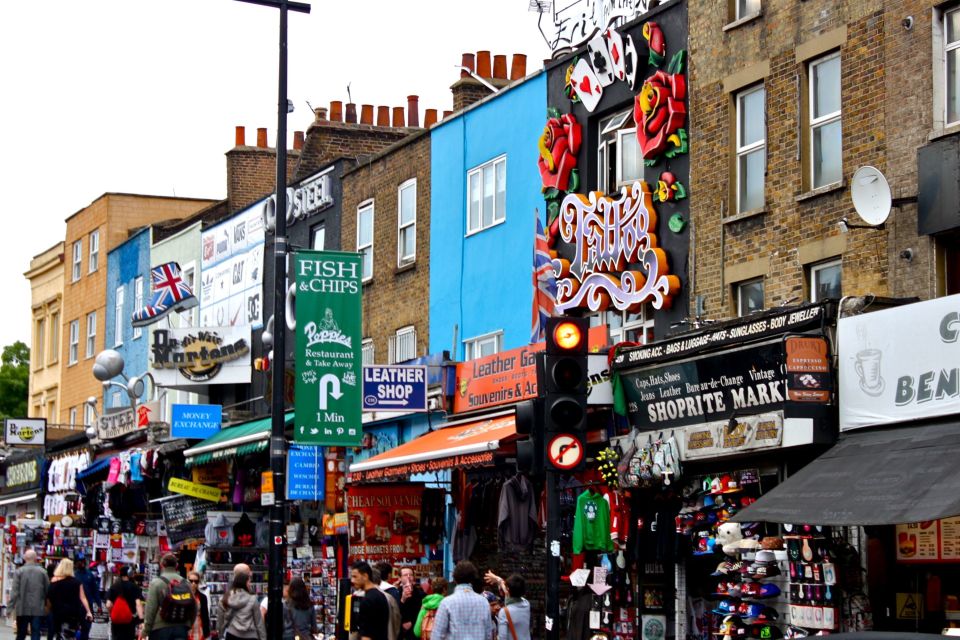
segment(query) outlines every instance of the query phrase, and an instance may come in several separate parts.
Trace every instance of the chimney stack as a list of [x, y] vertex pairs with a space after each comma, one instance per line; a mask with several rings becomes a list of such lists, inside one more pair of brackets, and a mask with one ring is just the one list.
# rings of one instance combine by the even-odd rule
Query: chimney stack
[[[461, 66], [470, 69], [472, 72], [475, 68], [475, 57], [473, 53], [462, 53], [462, 59]], [[469, 73], [465, 70], [461, 70], [460, 78], [470, 77]]]
[[302, 150], [304, 143], [304, 131], [295, 131], [294, 133], [293, 150]]
[[438, 114], [437, 109], [425, 109], [425, 116], [424, 127], [428, 128], [435, 124], [436, 124]]
[[380, 127], [390, 127], [390, 108], [387, 106], [378, 106], [377, 111], [377, 120], [376, 124]]
[[407, 123], [409, 127], [419, 127], [419, 106], [418, 102], [419, 98], [417, 95], [408, 95], [407, 100]]
[[257, 128], [257, 146], [261, 148], [268, 148], [267, 135], [267, 128]]
[[354, 124], [357, 123], [357, 119], [356, 104], [351, 102], [346, 104], [346, 109], [345, 122]]
[[365, 104], [361, 106], [361, 124], [373, 125], [373, 105]]
[[476, 55], [476, 66], [475, 70], [476, 74], [485, 79], [490, 78], [491, 76], [491, 55], [490, 51], [483, 50], [485, 51], [478, 51]]
[[404, 107], [393, 107], [393, 111], [392, 124], [393, 127], [404, 127]]
[[327, 120], [327, 114], [328, 112], [326, 107], [319, 107], [314, 110], [315, 114], [315, 122], [323, 122]]
[[331, 122], [342, 122], [343, 115], [342, 114], [342, 101], [330, 101], [330, 118]]
[[510, 80], [518, 80], [524, 78], [526, 75], [526, 54], [514, 53], [512, 59], [512, 63], [511, 67]]
[[507, 79], [507, 59], [506, 55], [494, 55], [493, 72], [493, 77], [500, 79]]
[[245, 146], [245, 126], [235, 126], [235, 146]]

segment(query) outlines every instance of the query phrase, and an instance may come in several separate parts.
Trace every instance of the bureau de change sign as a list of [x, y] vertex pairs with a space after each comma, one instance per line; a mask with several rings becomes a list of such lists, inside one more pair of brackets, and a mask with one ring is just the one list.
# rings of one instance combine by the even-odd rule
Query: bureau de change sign
[[362, 437], [361, 416], [361, 257], [357, 254], [334, 252], [300, 251], [293, 256], [296, 288], [296, 353], [295, 416], [294, 440], [301, 443], [334, 446], [360, 446]]

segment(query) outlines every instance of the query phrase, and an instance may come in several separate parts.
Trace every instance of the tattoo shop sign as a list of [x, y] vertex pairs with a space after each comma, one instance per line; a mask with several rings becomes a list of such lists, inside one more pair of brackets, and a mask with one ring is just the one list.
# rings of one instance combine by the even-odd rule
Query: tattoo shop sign
[[298, 322], [296, 326], [295, 441], [304, 444], [357, 447], [361, 445], [362, 435], [361, 341], [362, 337], [362, 323], [361, 256], [355, 253], [302, 251], [294, 255]]
[[808, 403], [823, 404], [830, 401], [832, 386], [827, 345], [824, 338], [792, 336], [785, 339], [702, 357], [622, 373], [631, 424], [643, 431], [722, 421], [767, 412], [781, 410], [789, 403]]
[[251, 329], [249, 325], [231, 327], [154, 329], [151, 347], [151, 364], [157, 386], [172, 387], [188, 387], [211, 384], [240, 384], [249, 383], [251, 379], [250, 345]]
[[569, 47], [577, 47], [593, 37], [597, 32], [615, 24], [630, 21], [660, 4], [660, 0], [569, 0], [565, 2], [552, 2], [552, 18], [556, 31], [550, 43], [553, 52]]

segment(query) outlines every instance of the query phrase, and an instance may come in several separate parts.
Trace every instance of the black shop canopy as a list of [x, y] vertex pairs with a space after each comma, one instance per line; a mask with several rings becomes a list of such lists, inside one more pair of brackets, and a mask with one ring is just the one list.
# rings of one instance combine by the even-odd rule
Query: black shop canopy
[[886, 525], [922, 522], [960, 515], [960, 422], [913, 425], [903, 425], [892, 428], [863, 430], [842, 434], [836, 445], [732, 518], [740, 522], [767, 522], [838, 526], [861, 525]]

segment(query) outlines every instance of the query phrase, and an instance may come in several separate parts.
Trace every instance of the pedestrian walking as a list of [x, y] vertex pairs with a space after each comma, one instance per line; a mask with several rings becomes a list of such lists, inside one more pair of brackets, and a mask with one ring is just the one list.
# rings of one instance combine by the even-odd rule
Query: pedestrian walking
[[49, 579], [45, 570], [36, 564], [37, 554], [33, 549], [26, 551], [23, 556], [24, 564], [16, 572], [13, 578], [7, 611], [15, 614], [17, 627], [16, 640], [25, 640], [28, 624], [30, 628], [31, 640], [40, 640], [42, 619], [46, 614], [45, 605], [47, 592], [49, 587]]
[[531, 640], [531, 631], [530, 627], [531, 619], [530, 603], [524, 598], [525, 592], [525, 581], [523, 577], [517, 574], [513, 574], [506, 579], [499, 582], [501, 591], [505, 599], [504, 604], [497, 616], [498, 640]]
[[47, 598], [52, 616], [51, 634], [55, 638], [59, 636], [63, 627], [80, 630], [82, 638], [88, 637], [89, 629], [93, 619], [93, 615], [83, 587], [79, 580], [74, 576], [74, 562], [69, 559], [61, 559], [54, 572], [54, 576], [47, 592]]
[[86, 560], [78, 559], [75, 563], [75, 576], [83, 587], [88, 602], [92, 610], [101, 610], [103, 605], [100, 590], [100, 582], [98, 578], [88, 566]]
[[210, 623], [208, 599], [206, 595], [200, 590], [201, 576], [197, 571], [192, 571], [188, 573], [188, 581], [197, 603], [198, 610], [198, 614], [188, 633], [188, 640], [205, 640], [210, 637], [211, 628]]
[[417, 581], [411, 568], [403, 568], [400, 572], [400, 603], [402, 630], [401, 635], [401, 640], [413, 640], [415, 637], [413, 629], [421, 610], [425, 594]]
[[433, 627], [435, 623], [436, 613], [441, 601], [446, 597], [449, 586], [448, 582], [445, 578], [439, 577], [433, 580], [430, 585], [432, 593], [424, 597], [421, 608], [414, 626], [414, 636], [423, 640], [431, 640]]
[[351, 568], [351, 583], [354, 589], [364, 593], [358, 608], [357, 622], [358, 626], [357, 633], [360, 640], [394, 640], [389, 638], [388, 631], [390, 619], [390, 610], [386, 594], [379, 589], [379, 580], [373, 581], [374, 572], [370, 565], [363, 561], [356, 561]]
[[479, 579], [478, 571], [473, 563], [461, 560], [454, 569], [453, 576], [456, 586], [453, 594], [442, 600], [438, 608], [431, 640], [491, 640], [494, 630], [490, 605], [485, 597], [474, 591], [474, 585]]
[[177, 556], [167, 553], [160, 560], [161, 573], [148, 584], [143, 626], [141, 635], [152, 640], [187, 640], [189, 629], [193, 626], [197, 613], [196, 602], [189, 587], [178, 572]]
[[110, 614], [111, 626], [111, 636], [113, 640], [134, 640], [136, 635], [136, 627], [138, 623], [138, 614], [143, 606], [141, 589], [130, 579], [131, 568], [127, 565], [122, 565], [119, 570], [119, 578], [110, 588], [107, 598], [107, 608]]
[[235, 571], [233, 582], [221, 599], [218, 623], [218, 630], [219, 636], [228, 640], [266, 640], [266, 630], [258, 600], [249, 587], [251, 575], [248, 571]]
[[291, 581], [286, 595], [283, 600], [283, 615], [284, 625], [283, 640], [310, 640], [319, 631], [316, 621], [316, 610], [311, 600], [310, 594], [303, 579], [295, 576]]

